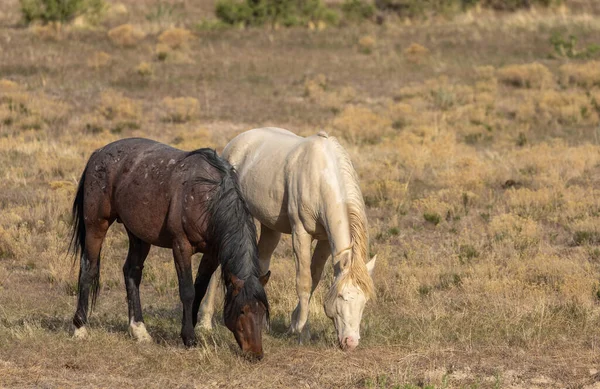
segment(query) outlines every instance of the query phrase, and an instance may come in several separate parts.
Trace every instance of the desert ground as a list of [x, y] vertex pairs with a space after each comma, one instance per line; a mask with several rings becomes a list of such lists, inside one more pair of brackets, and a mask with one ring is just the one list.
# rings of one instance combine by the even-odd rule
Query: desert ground
[[[213, 1], [110, 0], [102, 20], [94, 25], [78, 20], [65, 26], [23, 25], [18, 0], [3, 0], [0, 6], [0, 387], [324, 388], [600, 388], [600, 30], [600, 10], [595, 1], [574, 1], [557, 8], [501, 13], [477, 9], [455, 16], [412, 20], [390, 17], [382, 25], [369, 21], [338, 26], [218, 28], [204, 21], [214, 19]], [[70, 235], [72, 199], [81, 173], [92, 151], [116, 139], [140, 135], [187, 150], [210, 146], [220, 152], [227, 142], [241, 131], [264, 126], [282, 127], [305, 136], [324, 130], [340, 139], [353, 158], [367, 207], [371, 254], [379, 255], [374, 275], [377, 297], [366, 304], [359, 348], [348, 354], [338, 349], [333, 324], [323, 313], [322, 298], [333, 278], [330, 265], [310, 305], [311, 341], [303, 345], [286, 333], [295, 304], [294, 267], [289, 237], [282, 240], [274, 256], [267, 291], [272, 309], [271, 327], [264, 335], [265, 359], [257, 363], [246, 362], [218, 313], [213, 333], [198, 329], [199, 346], [185, 350], [179, 337], [181, 309], [171, 251], [153, 247], [146, 262], [141, 291], [146, 324], [155, 342], [138, 345], [127, 333], [127, 307], [122, 272], [128, 241], [122, 225], [114, 224], [103, 247], [100, 297], [90, 320], [90, 339], [72, 339], [71, 322], [76, 300], [78, 266], [67, 252]]]

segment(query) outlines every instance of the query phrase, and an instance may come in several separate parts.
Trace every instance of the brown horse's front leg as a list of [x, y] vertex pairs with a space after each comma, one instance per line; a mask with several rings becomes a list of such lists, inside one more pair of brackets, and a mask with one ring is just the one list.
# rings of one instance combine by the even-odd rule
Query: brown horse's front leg
[[192, 306], [195, 294], [191, 266], [191, 256], [193, 252], [190, 243], [186, 240], [174, 241], [173, 248], [173, 254], [178, 277], [180, 298], [183, 305], [183, 311], [181, 335], [183, 342], [186, 347], [191, 347], [196, 345], [196, 340], [192, 318]]
[[194, 298], [192, 315], [193, 319], [193, 326], [196, 327], [198, 313], [201, 302], [205, 295], [212, 276], [219, 265], [216, 256], [206, 252], [203, 256], [198, 268], [196, 279], [194, 284], [195, 290], [195, 298]]

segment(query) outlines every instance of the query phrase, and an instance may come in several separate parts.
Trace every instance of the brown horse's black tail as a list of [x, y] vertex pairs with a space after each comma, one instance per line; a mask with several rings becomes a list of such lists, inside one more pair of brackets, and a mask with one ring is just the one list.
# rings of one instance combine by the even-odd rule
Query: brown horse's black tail
[[[87, 170], [87, 165], [81, 176], [72, 208], [72, 232], [69, 250], [75, 255], [74, 262], [79, 256], [80, 262], [80, 269], [78, 285], [81, 288], [81, 280], [82, 272], [88, 270], [90, 265], [86, 252], [86, 231], [84, 219], [84, 190], [85, 178]], [[99, 280], [99, 276], [100, 258], [98, 258], [98, 271], [94, 272], [94, 277], [90, 280], [91, 298], [91, 308], [93, 309], [95, 305], [100, 285]]]

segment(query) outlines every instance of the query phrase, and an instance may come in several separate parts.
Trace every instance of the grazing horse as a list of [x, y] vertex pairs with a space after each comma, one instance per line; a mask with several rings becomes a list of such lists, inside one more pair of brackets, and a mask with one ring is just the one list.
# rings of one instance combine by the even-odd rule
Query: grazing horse
[[[222, 280], [226, 290], [224, 321], [243, 351], [259, 359], [263, 356], [261, 332], [265, 319], [268, 320], [269, 308], [264, 288], [270, 273], [261, 277], [254, 221], [241, 194], [236, 174], [230, 164], [209, 148], [186, 152], [148, 139], [132, 138], [117, 141], [95, 151], [90, 158], [81, 177], [73, 206], [73, 233], [71, 245], [75, 252], [80, 254], [80, 269], [77, 307], [73, 320], [76, 337], [85, 337], [90, 293], [93, 307], [99, 290], [100, 254], [102, 243], [111, 224], [115, 221], [123, 224], [129, 237], [129, 250], [123, 269], [127, 295], [130, 333], [141, 342], [151, 340], [143, 321], [139, 290], [144, 262], [152, 245], [172, 249], [178, 278], [180, 299], [183, 305], [181, 337], [186, 347], [196, 345], [194, 330], [199, 305], [214, 271], [220, 265], [222, 269]], [[196, 252], [204, 252], [194, 284], [192, 275], [191, 257]]]
[[[281, 233], [291, 234], [296, 266], [296, 289], [299, 302], [292, 315], [290, 331], [300, 334], [300, 341], [308, 335], [307, 319], [310, 298], [320, 280], [324, 266], [329, 256], [333, 256], [334, 280], [324, 302], [325, 314], [334, 321], [340, 347], [345, 350], [352, 350], [358, 345], [360, 336], [360, 322], [366, 301], [375, 294], [371, 274], [376, 261], [375, 257], [366, 263], [368, 252], [368, 232], [364, 201], [359, 187], [357, 175], [347, 153], [334, 137], [330, 137], [324, 132], [305, 138], [296, 135], [286, 130], [275, 128], [263, 128], [246, 131], [235, 138], [224, 148], [223, 155], [238, 171], [241, 189], [252, 214], [261, 224], [261, 232], [258, 247], [262, 271], [268, 270], [271, 257], [280, 239]], [[214, 280], [202, 306], [203, 326], [210, 328], [213, 309]], [[311, 244], [314, 239], [318, 241], [311, 260]]]

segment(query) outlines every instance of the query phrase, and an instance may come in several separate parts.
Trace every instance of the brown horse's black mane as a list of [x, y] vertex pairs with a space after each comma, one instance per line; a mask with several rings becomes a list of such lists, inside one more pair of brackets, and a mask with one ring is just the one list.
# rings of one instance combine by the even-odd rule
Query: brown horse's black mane
[[[227, 161], [219, 157], [213, 149], [202, 148], [189, 153], [187, 158], [193, 155], [201, 155], [209, 164], [220, 172], [220, 181], [205, 177], [196, 177], [196, 183], [213, 184], [214, 190], [208, 209], [210, 215], [207, 233], [209, 252], [217, 257], [222, 269], [222, 281], [226, 288], [226, 307], [223, 316], [228, 317], [242, 310], [243, 306], [251, 301], [257, 300], [265, 306], [268, 321], [269, 315], [269, 307], [266, 294], [263, 286], [259, 281], [260, 273], [257, 244], [257, 233], [253, 218], [242, 195], [235, 170]], [[230, 278], [232, 274], [245, 282], [243, 288], [234, 297]]]

